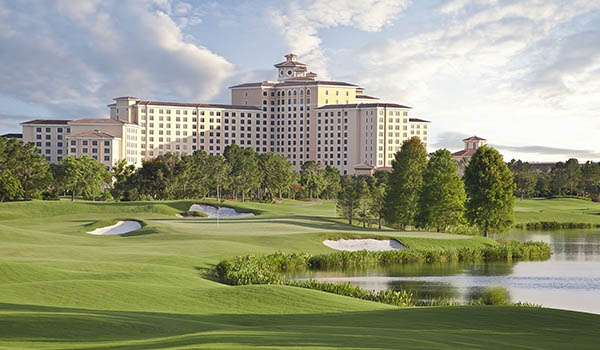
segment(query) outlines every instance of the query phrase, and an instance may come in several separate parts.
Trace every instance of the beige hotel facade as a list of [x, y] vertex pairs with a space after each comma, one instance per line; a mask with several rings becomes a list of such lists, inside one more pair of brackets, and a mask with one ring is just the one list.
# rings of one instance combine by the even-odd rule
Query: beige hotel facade
[[138, 167], [146, 160], [168, 152], [190, 154], [197, 150], [203, 150], [212, 155], [223, 154], [225, 147], [232, 144], [253, 148], [258, 152], [275, 152], [287, 157], [297, 171], [305, 161], [311, 160], [338, 168], [342, 174], [355, 174], [366, 169], [389, 168], [394, 155], [400, 148], [403, 141], [415, 136], [427, 144], [429, 121], [410, 117], [411, 108], [400, 104], [379, 102], [377, 98], [366, 95], [363, 88], [346, 82], [318, 80], [315, 73], [308, 71], [307, 66], [297, 61], [295, 55], [289, 54], [284, 62], [275, 65], [279, 80], [240, 84], [231, 87], [231, 105], [153, 101], [128, 96], [115, 98], [113, 103], [108, 105], [110, 118], [90, 118], [71, 120], [34, 120], [21, 123], [24, 142], [33, 142], [48, 162], [56, 162], [69, 155], [93, 157], [110, 168], [122, 159]]

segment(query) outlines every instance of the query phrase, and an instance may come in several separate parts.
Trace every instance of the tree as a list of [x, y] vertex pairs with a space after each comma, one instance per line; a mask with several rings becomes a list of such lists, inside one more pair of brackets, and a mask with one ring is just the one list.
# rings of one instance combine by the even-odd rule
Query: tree
[[562, 162], [558, 162], [552, 169], [550, 174], [551, 176], [551, 187], [553, 195], [562, 195], [567, 192], [567, 187], [566, 182], [567, 184], [566, 165]]
[[565, 186], [567, 190], [570, 195], [579, 195], [581, 191], [582, 179], [582, 170], [577, 159], [571, 157], [565, 164], [564, 170], [565, 176]]
[[311, 160], [306, 162], [302, 165], [300, 174], [301, 176], [301, 184], [308, 192], [308, 197], [310, 198], [319, 197], [321, 193], [325, 187], [325, 182], [321, 168], [320, 164], [316, 162]]
[[220, 155], [216, 155], [210, 156], [209, 154], [206, 164], [206, 169], [204, 169], [207, 175], [208, 184], [210, 189], [216, 191], [217, 200], [220, 200], [222, 192], [230, 186], [231, 182], [229, 175], [231, 170], [230, 164], [226, 162], [224, 157]]
[[323, 173], [324, 185], [324, 192], [327, 200], [334, 198], [337, 198], [338, 194], [341, 190], [341, 178], [339, 170], [333, 166], [327, 165]]
[[418, 137], [414, 137], [403, 143], [401, 150], [395, 154], [395, 158], [392, 162], [393, 171], [390, 175], [386, 196], [386, 206], [385, 217], [387, 223], [404, 228], [408, 225], [413, 225], [415, 216], [418, 208], [418, 201], [423, 182], [422, 176], [427, 164], [427, 154], [424, 146]]
[[552, 195], [552, 179], [551, 175], [550, 170], [544, 169], [537, 172], [537, 179], [535, 189], [535, 197], [548, 197]]
[[258, 158], [253, 148], [248, 148], [242, 149], [237, 145], [236, 144], [225, 147], [224, 155], [231, 167], [230, 175], [232, 187], [236, 195], [240, 193], [242, 197], [242, 201], [245, 201], [245, 198], [248, 192], [259, 187], [262, 182], [262, 178], [264, 174], [259, 167]]
[[468, 199], [466, 205], [466, 217], [471, 224], [480, 228], [486, 238], [489, 232], [502, 232], [510, 228], [514, 220], [514, 184], [512, 174], [498, 151], [488, 146], [480, 146], [472, 157], [465, 171], [464, 178]]
[[73, 201], [77, 193], [88, 199], [94, 199], [101, 194], [102, 187], [111, 181], [111, 177], [106, 167], [91, 157], [86, 156], [79, 158], [72, 156], [61, 159], [60, 165], [64, 168], [64, 184], [65, 188], [71, 191], [71, 198]]
[[17, 200], [23, 196], [23, 189], [18, 179], [7, 169], [0, 169], [0, 202]]
[[582, 178], [583, 188], [587, 195], [591, 197], [595, 201], [600, 201], [600, 163], [596, 163], [588, 161], [585, 164], [582, 169]]
[[515, 185], [515, 195], [520, 197], [522, 199], [526, 197], [530, 197], [535, 191], [536, 186], [538, 179], [538, 175], [535, 169], [528, 163], [520, 160], [516, 161], [513, 159], [508, 165], [510, 170], [513, 174]]
[[[40, 198], [42, 192], [48, 189], [49, 184], [52, 182], [52, 175], [50, 172], [48, 163], [39, 153], [32, 142], [26, 144], [19, 140], [13, 139], [0, 138], [0, 169], [6, 173], [10, 173], [20, 184], [22, 191], [17, 199], [22, 199], [29, 200], [33, 198]], [[6, 175], [5, 181], [10, 181], [8, 175]]]
[[259, 159], [260, 167], [264, 173], [262, 185], [266, 190], [266, 191], [272, 201], [277, 193], [280, 199], [282, 196], [282, 192], [292, 184], [294, 178], [292, 166], [289, 160], [284, 156], [274, 153], [266, 153], [260, 154]]
[[427, 167], [423, 175], [423, 186], [419, 201], [419, 210], [416, 216], [416, 222], [418, 226], [427, 228], [432, 227], [438, 231], [445, 230], [450, 226], [456, 225], [463, 222], [464, 207], [466, 196], [463, 182], [457, 173], [458, 168], [452, 157], [451, 153], [445, 149], [441, 149], [431, 154]]
[[370, 211], [373, 216], [377, 219], [378, 223], [378, 229], [382, 230], [383, 219], [386, 207], [385, 204], [386, 184], [383, 182], [378, 182], [371, 188], [370, 195]]
[[205, 151], [199, 150], [190, 155], [182, 155], [175, 167], [175, 199], [192, 198], [203, 198], [209, 193], [208, 164], [208, 156]]
[[366, 190], [366, 181], [363, 179], [347, 175], [342, 178], [342, 189], [337, 200], [336, 205], [337, 212], [347, 219], [350, 225], [352, 225], [353, 219], [357, 214], [360, 202], [363, 197]]
[[114, 180], [112, 191], [112, 195], [114, 199], [119, 200], [132, 200], [130, 192], [132, 190], [131, 181], [131, 177], [135, 171], [135, 165], [128, 165], [126, 159], [122, 159], [118, 161], [112, 169], [112, 176]]

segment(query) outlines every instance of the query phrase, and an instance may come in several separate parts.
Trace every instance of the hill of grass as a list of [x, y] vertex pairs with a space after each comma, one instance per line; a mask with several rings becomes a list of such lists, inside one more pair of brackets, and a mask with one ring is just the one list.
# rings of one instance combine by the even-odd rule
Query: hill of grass
[[573, 198], [556, 198], [554, 199], [533, 199], [517, 200], [515, 207], [515, 223], [522, 224], [544, 222], [573, 223], [583, 223], [596, 225], [600, 225], [600, 203], [594, 202], [588, 200]]
[[[257, 217], [223, 220], [200, 218], [176, 218], [175, 214], [189, 209], [190, 201], [143, 202], [137, 203], [49, 202], [0, 203], [0, 349], [261, 349], [272, 348], [319, 349], [474, 348], [564, 348], [576, 343], [579, 348], [595, 348], [600, 319], [597, 315], [536, 308], [492, 307], [448, 307], [404, 309], [306, 289], [283, 286], [227, 286], [208, 279], [207, 270], [223, 258], [252, 253], [294, 252], [325, 253], [333, 251], [321, 243], [323, 238], [336, 233], [378, 235], [381, 231], [350, 226], [334, 216], [334, 202], [306, 206], [305, 202], [285, 201], [281, 204], [228, 203], [260, 212]], [[384, 234], [393, 236], [408, 246], [433, 249], [450, 245], [476, 246], [494, 244], [492, 240], [476, 237], [420, 232], [404, 232], [388, 230]], [[124, 236], [95, 236], [84, 233], [92, 226], [124, 217], [145, 222], [139, 234]]]

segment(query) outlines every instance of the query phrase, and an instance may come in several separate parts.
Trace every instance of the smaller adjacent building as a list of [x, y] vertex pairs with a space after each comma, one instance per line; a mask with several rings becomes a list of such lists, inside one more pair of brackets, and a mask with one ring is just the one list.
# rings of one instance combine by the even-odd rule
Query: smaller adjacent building
[[5, 133], [7, 134], [0, 135], [0, 137], [4, 138], [13, 139], [22, 140], [23, 138], [23, 134], [19, 133]]
[[460, 151], [452, 153], [453, 159], [458, 162], [465, 160], [469, 160], [473, 155], [479, 147], [485, 145], [487, 140], [477, 136], [471, 136], [471, 137], [463, 139], [464, 145], [464, 149]]

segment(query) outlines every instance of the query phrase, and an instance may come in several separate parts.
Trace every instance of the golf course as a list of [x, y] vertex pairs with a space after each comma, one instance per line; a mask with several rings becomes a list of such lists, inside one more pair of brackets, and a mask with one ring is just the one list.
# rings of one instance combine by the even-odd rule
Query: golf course
[[[399, 307], [297, 287], [278, 285], [231, 286], [217, 282], [212, 273], [214, 266], [224, 259], [250, 254], [295, 253], [325, 254], [336, 252], [322, 243], [338, 235], [391, 236], [409, 249], [432, 250], [453, 247], [483, 247], [498, 244], [493, 240], [479, 236], [369, 228], [349, 225], [335, 214], [335, 201], [285, 201], [280, 203], [228, 202], [224, 204], [256, 215], [232, 219], [177, 216], [190, 208], [194, 201], [112, 202], [33, 200], [28, 202], [0, 203], [0, 349], [387, 349], [595, 349], [600, 328], [600, 315], [536, 307], [490, 306]], [[515, 202], [516, 223], [552, 221], [600, 224], [600, 204], [574, 199], [534, 199]], [[140, 222], [142, 228], [120, 235], [94, 235], [87, 232], [128, 220]]]

